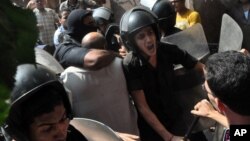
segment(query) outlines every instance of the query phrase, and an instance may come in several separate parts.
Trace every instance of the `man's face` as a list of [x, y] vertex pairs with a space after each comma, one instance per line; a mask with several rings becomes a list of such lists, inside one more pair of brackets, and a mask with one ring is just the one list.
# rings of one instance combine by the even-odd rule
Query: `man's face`
[[85, 25], [92, 26], [96, 23], [95, 22], [92, 16], [92, 15], [90, 15], [86, 16], [83, 20], [83, 24]]
[[62, 103], [61, 105], [56, 106], [52, 112], [43, 114], [39, 116], [35, 117], [34, 122], [31, 124], [29, 133], [31, 141], [66, 141], [67, 134], [67, 130], [69, 125], [69, 119], [67, 118], [65, 109]]
[[137, 33], [136, 34], [134, 37], [135, 42], [137, 46], [143, 54], [144, 55], [151, 57], [151, 56], [156, 55], [156, 36], [154, 31], [151, 26], [149, 26], [144, 28], [143, 28]]
[[178, 12], [182, 10], [185, 6], [185, 0], [170, 0], [170, 1], [174, 8], [176, 12]]
[[66, 25], [67, 21], [66, 23], [69, 13], [68, 11], [64, 11], [64, 13], [63, 11], [60, 19], [60, 24], [63, 25], [64, 29], [65, 28], [68, 26]]
[[46, 0], [35, 0], [37, 9], [39, 9], [40, 10], [45, 8]]

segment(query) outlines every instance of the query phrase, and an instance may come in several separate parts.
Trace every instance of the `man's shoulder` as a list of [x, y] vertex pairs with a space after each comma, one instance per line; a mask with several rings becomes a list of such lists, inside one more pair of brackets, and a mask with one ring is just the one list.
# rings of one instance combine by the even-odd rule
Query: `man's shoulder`
[[178, 46], [170, 42], [164, 42], [160, 41], [162, 42], [158, 42], [159, 47], [176, 47]]
[[121, 69], [122, 67], [122, 59], [118, 57], [116, 57], [110, 64], [105, 67], [102, 68], [98, 70], [91, 70], [78, 67], [71, 66], [65, 69], [65, 70], [62, 74], [62, 75], [74, 73], [80, 73], [91, 72], [95, 72], [97, 73], [104, 69], [108, 69], [107, 68], [114, 71], [121, 70], [123, 69]]
[[170, 53], [174, 51], [179, 50], [178, 46], [169, 42], [159, 42], [158, 45], [158, 52], [161, 53], [165, 53], [163, 54], [167, 53]]
[[62, 45], [66, 45], [67, 47], [67, 45], [73, 47], [82, 47], [80, 43], [75, 40], [65, 32], [61, 32], [63, 33], [62, 37], [63, 35], [63, 40]]
[[197, 11], [193, 10], [189, 10], [188, 13], [189, 17], [195, 18], [199, 18], [200, 16], [200, 15]]
[[[63, 38], [62, 41], [63, 39], [62, 43], [60, 43], [57, 47], [55, 52], [54, 55], [56, 57], [59, 55], [61, 55], [70, 50], [74, 48], [80, 48], [82, 47], [81, 44], [78, 43], [72, 39], [69, 35], [65, 34], [62, 38]], [[60, 34], [59, 35], [60, 37]]]

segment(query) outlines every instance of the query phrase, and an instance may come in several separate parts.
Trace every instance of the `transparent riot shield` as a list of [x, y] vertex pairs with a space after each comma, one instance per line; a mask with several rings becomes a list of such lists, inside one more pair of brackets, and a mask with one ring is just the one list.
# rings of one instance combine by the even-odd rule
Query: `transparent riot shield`
[[242, 31], [240, 27], [229, 15], [225, 14], [224, 14], [222, 18], [222, 22], [220, 35], [219, 46], [218, 52], [222, 52], [230, 50], [234, 50], [239, 51], [241, 48], [243, 39], [243, 35]]
[[88, 140], [89, 141], [122, 141], [122, 139], [118, 136], [116, 134], [111, 128], [100, 122], [94, 120], [83, 118], [74, 118], [71, 122], [70, 124], [72, 125], [84, 135]]
[[[183, 136], [188, 130], [195, 118], [190, 112], [198, 102], [202, 100], [207, 98], [206, 92], [202, 89], [202, 85], [204, 82], [204, 78], [201, 74], [194, 70], [187, 70], [182, 67], [175, 67], [174, 91], [174, 98], [177, 104], [179, 105], [180, 109], [179, 115], [175, 116], [175, 121], [173, 121], [174, 125], [169, 128], [172, 133]], [[187, 51], [190, 54], [199, 60], [203, 59], [206, 56], [210, 54], [207, 41], [201, 24], [197, 24], [187, 29], [172, 35], [165, 37], [161, 39], [162, 42], [176, 44], [180, 48]], [[191, 133], [199, 132], [209, 128], [215, 124], [213, 120], [206, 118], [200, 117], [197, 123], [194, 127]]]
[[209, 54], [209, 49], [207, 41], [202, 27], [201, 24], [198, 23], [193, 26], [182, 31], [171, 35], [163, 38], [160, 40], [163, 42], [169, 42], [176, 45], [180, 48], [187, 51], [190, 54], [199, 60], [200, 60]]
[[111, 50], [117, 52], [119, 52], [120, 45], [117, 36], [116, 38], [116, 34], [119, 34], [119, 25], [118, 25], [115, 23], [111, 23], [108, 27], [105, 34], [105, 38], [107, 42], [106, 50], [107, 48], [107, 50]]
[[57, 74], [58, 74], [64, 71], [63, 67], [59, 64], [59, 63], [54, 57], [44, 50], [39, 48], [35, 48], [35, 50], [36, 62], [43, 65], [47, 67], [53, 71]]
[[154, 5], [157, 1], [158, 0], [141, 0], [140, 3], [140, 4], [149, 8], [150, 8], [151, 11]]

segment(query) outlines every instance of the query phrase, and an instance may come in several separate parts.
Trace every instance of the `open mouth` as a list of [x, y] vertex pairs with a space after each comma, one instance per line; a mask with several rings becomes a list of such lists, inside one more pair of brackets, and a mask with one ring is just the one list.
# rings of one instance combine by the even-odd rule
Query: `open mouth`
[[147, 47], [147, 48], [149, 51], [153, 49], [154, 49], [154, 45], [153, 44], [148, 46]]

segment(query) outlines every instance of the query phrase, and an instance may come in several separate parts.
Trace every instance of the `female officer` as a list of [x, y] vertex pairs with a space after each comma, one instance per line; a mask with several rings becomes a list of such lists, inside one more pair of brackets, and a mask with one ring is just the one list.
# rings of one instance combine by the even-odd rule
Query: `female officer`
[[130, 51], [124, 59], [124, 69], [129, 89], [137, 108], [139, 115], [138, 124], [140, 131], [141, 141], [150, 141], [154, 140], [161, 141], [168, 141], [181, 140], [181, 137], [175, 136], [170, 132], [174, 128], [179, 128], [172, 125], [179, 121], [175, 119], [177, 113], [181, 112], [179, 106], [173, 99], [174, 64], [180, 64], [189, 69], [194, 68], [201, 72], [202, 72], [203, 64], [199, 62], [185, 51], [179, 49], [177, 46], [160, 42], [160, 36], [157, 21], [157, 17], [150, 11], [143, 7], [135, 7], [125, 13], [122, 18], [120, 24], [120, 34], [125, 47]]

